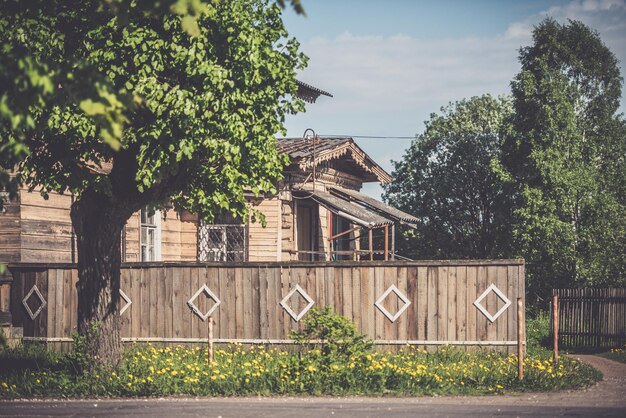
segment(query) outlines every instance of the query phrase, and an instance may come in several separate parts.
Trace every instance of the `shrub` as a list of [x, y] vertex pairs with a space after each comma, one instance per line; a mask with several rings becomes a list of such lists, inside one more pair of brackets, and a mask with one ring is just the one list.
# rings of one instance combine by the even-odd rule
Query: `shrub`
[[334, 313], [330, 306], [326, 306], [321, 309], [314, 308], [310, 310], [306, 318], [302, 321], [303, 327], [303, 331], [292, 331], [291, 335], [293, 339], [300, 344], [319, 349], [324, 356], [329, 357], [347, 357], [354, 354], [366, 352], [371, 350], [373, 343], [363, 335], [358, 333], [356, 326], [348, 319], [338, 314]]
[[545, 350], [547, 348], [551, 348], [550, 331], [550, 317], [548, 313], [539, 311], [534, 318], [527, 318], [526, 323], [526, 330], [527, 348], [530, 353], [532, 353]]
[[4, 333], [4, 330], [0, 328], [0, 349], [4, 349], [7, 348], [8, 344], [8, 340]]

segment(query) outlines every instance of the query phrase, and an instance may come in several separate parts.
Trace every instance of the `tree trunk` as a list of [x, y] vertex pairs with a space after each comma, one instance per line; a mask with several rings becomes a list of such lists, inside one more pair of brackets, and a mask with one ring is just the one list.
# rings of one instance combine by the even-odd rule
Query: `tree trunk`
[[93, 366], [116, 367], [121, 359], [120, 346], [121, 348], [119, 315], [120, 268], [121, 260], [120, 248], [121, 230], [133, 211], [121, 205], [114, 205], [110, 198], [102, 194], [87, 190], [71, 207], [72, 222], [77, 239], [78, 259], [78, 311], [77, 322], [79, 335], [85, 338], [85, 354], [91, 361]]

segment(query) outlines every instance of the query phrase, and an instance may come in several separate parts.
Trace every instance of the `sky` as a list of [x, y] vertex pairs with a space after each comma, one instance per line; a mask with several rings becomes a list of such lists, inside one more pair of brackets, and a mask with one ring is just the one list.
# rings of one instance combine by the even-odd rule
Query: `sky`
[[[488, 93], [497, 96], [510, 93], [510, 80], [519, 72], [518, 53], [520, 47], [530, 45], [532, 28], [548, 15], [563, 24], [569, 19], [579, 20], [598, 31], [602, 40], [618, 58], [623, 77], [626, 58], [626, 0], [525, 1], [499, 0], [435, 1], [399, 0], [301, 0], [307, 16], [298, 15], [287, 5], [283, 19], [289, 33], [301, 43], [301, 50], [310, 58], [308, 66], [297, 78], [302, 81], [332, 93], [334, 98], [320, 96], [315, 104], [308, 104], [306, 113], [288, 116], [286, 122], [289, 137], [301, 137], [308, 127], [320, 135], [378, 136], [412, 137], [424, 131], [424, 121], [448, 103]], [[401, 160], [412, 139], [355, 139], [358, 145], [390, 174], [393, 170], [393, 161]], [[379, 184], [366, 184], [362, 191], [379, 199], [382, 189]], [[622, 95], [621, 112], [625, 109], [626, 95]]]

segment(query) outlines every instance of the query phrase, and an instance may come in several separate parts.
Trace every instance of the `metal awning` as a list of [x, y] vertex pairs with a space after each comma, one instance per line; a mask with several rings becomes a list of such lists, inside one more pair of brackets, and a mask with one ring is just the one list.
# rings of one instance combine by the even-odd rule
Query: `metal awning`
[[398, 222], [415, 228], [419, 220], [415, 217], [396, 208], [357, 191], [347, 189], [335, 186], [332, 186], [330, 190], [331, 195], [341, 198], [354, 204], [358, 204], [364, 208], [388, 219], [390, 219], [394, 222]]
[[418, 219], [402, 211], [361, 193], [355, 191], [337, 187], [331, 187], [330, 192], [302, 190], [292, 192], [297, 196], [301, 198], [309, 198], [314, 200], [334, 213], [354, 223], [367, 228], [377, 227], [387, 225], [391, 225], [397, 222], [413, 227], [418, 221]]
[[341, 197], [332, 195], [326, 192], [318, 191], [311, 191], [303, 190], [293, 192], [294, 195], [301, 198], [309, 198], [315, 201], [337, 215], [366, 228], [370, 228], [375, 227], [393, 224], [393, 221], [378, 214], [358, 204], [349, 201]]

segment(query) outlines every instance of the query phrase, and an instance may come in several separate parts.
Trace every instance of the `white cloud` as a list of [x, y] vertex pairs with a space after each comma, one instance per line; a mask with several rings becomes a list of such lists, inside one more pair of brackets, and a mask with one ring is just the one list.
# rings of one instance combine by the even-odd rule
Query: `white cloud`
[[[587, 0], [571, 2], [563, 6], [555, 7], [510, 24], [505, 32], [491, 37], [446, 38], [423, 40], [401, 33], [388, 37], [376, 35], [358, 36], [346, 31], [334, 39], [317, 37], [301, 46], [310, 57], [309, 68], [300, 76], [301, 80], [333, 93], [334, 99], [320, 98], [317, 104], [309, 106], [306, 114], [288, 120], [289, 135], [299, 135], [308, 127], [313, 127], [321, 134], [381, 135], [411, 136], [423, 130], [423, 122], [433, 112], [452, 101], [486, 93], [496, 95], [509, 93], [509, 82], [519, 70], [518, 51], [521, 46], [530, 45], [533, 26], [548, 16], [565, 23], [567, 19], [580, 20], [598, 31], [602, 39], [622, 63], [626, 62], [626, 0]], [[363, 141], [359, 144], [386, 169], [391, 169], [390, 158], [399, 159], [411, 141]]]

